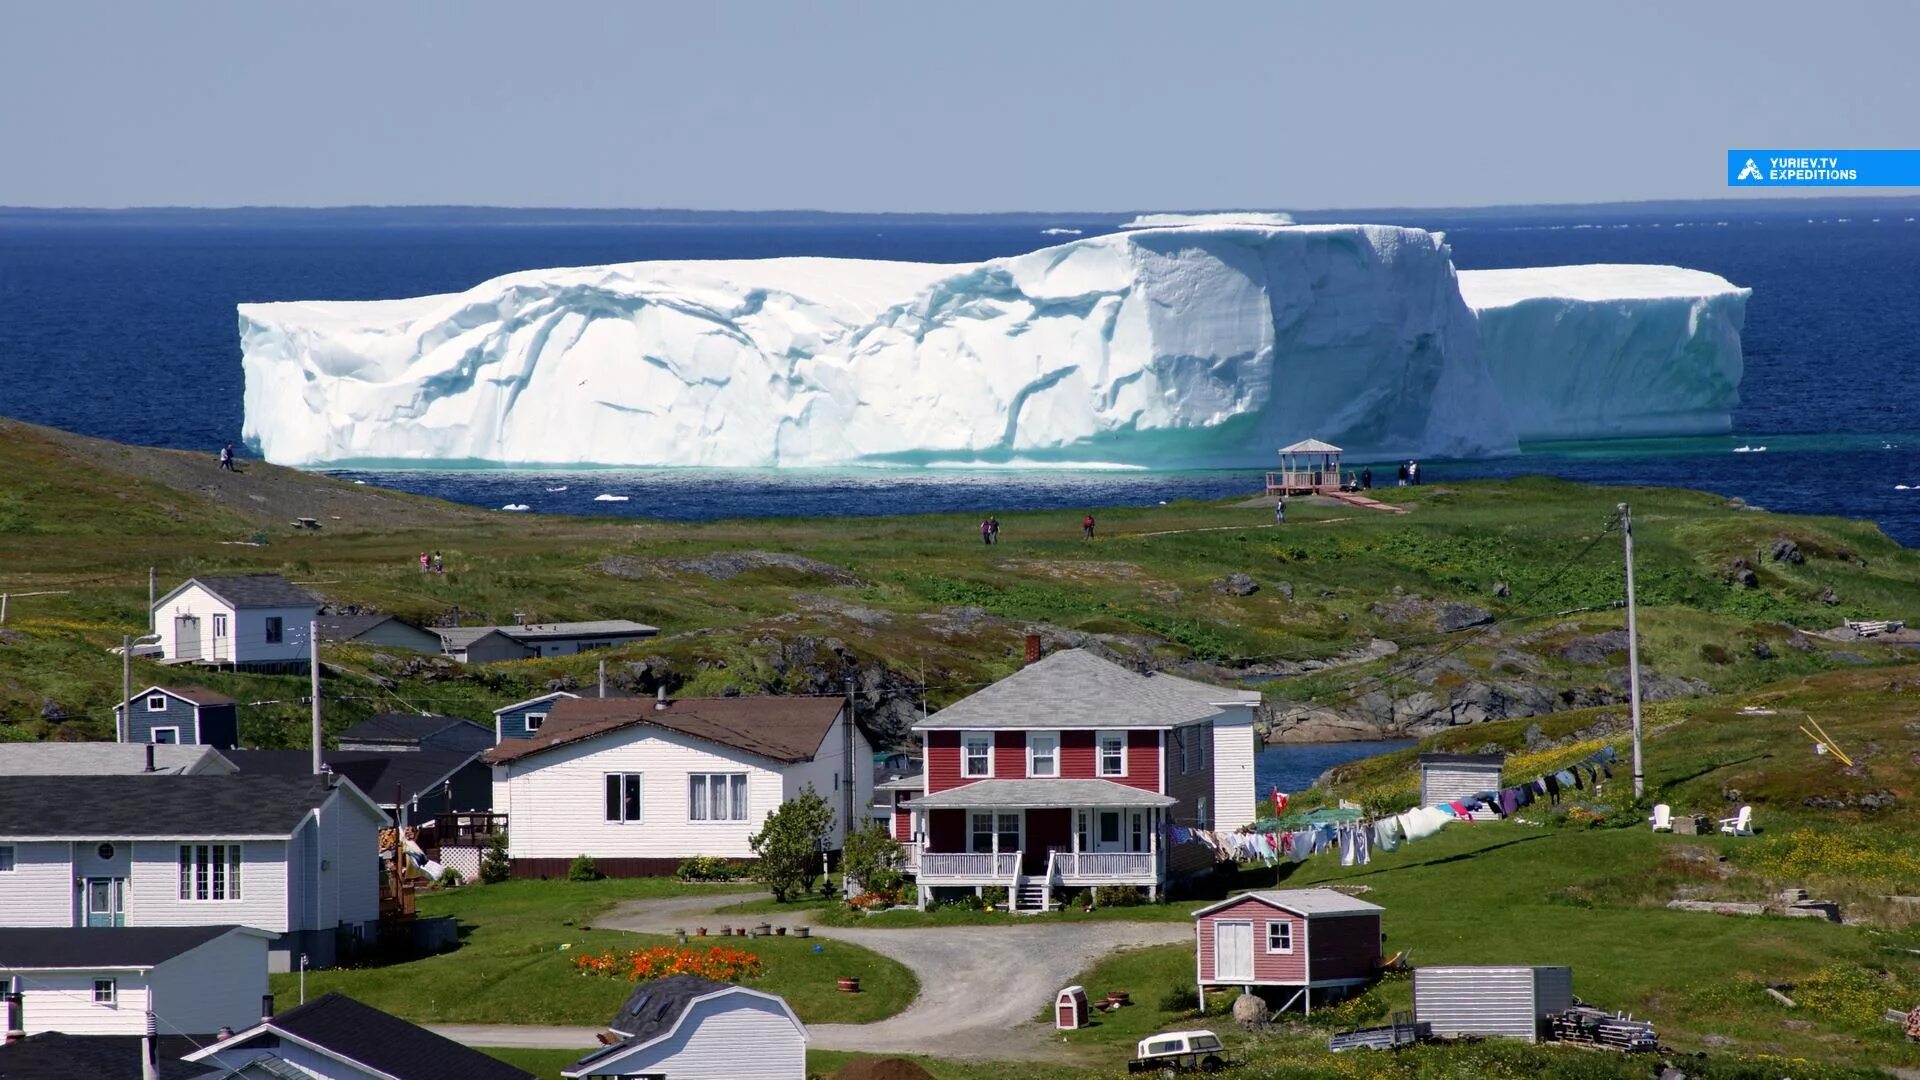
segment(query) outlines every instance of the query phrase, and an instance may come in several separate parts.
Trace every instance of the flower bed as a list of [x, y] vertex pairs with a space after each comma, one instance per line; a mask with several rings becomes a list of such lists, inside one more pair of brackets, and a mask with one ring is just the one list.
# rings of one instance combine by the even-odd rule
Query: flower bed
[[665, 945], [648, 948], [620, 951], [612, 950], [596, 955], [579, 955], [571, 961], [579, 974], [639, 982], [677, 974], [690, 974], [720, 981], [735, 982], [764, 975], [764, 964], [759, 956], [735, 948], [714, 946], [703, 949]]

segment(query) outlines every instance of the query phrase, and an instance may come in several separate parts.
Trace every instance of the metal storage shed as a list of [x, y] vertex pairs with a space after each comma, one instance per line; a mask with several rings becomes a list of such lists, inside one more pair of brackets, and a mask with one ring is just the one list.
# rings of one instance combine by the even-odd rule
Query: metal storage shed
[[1435, 1035], [1446, 1037], [1465, 1035], [1514, 1038], [1537, 1043], [1547, 1015], [1573, 1006], [1571, 968], [1563, 966], [1458, 966], [1416, 968], [1414, 975], [1414, 1002], [1416, 1021], [1430, 1024]]
[[1431, 753], [1419, 755], [1418, 761], [1421, 772], [1421, 806], [1431, 806], [1489, 791], [1499, 791], [1505, 756], [1500, 754], [1462, 754]]

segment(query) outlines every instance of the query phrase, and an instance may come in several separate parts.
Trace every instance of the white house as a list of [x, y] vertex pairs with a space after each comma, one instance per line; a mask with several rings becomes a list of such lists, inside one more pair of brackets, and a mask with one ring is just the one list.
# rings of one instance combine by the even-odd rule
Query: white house
[[152, 1011], [162, 1032], [204, 1035], [249, 1026], [260, 1018], [262, 998], [268, 993], [267, 946], [273, 934], [232, 924], [182, 927], [64, 928], [0, 929], [0, 991], [10, 984], [21, 997], [21, 1030], [29, 1035], [52, 1031], [78, 1035], [143, 1035], [146, 1031], [146, 1013]]
[[276, 574], [246, 575], [192, 578], [161, 597], [151, 608], [151, 631], [158, 638], [159, 660], [164, 663], [195, 663], [268, 670], [302, 668], [308, 663], [310, 623], [318, 618], [318, 599]]
[[224, 1071], [214, 1073], [222, 1080], [446, 1080], [535, 1080], [529, 1073], [333, 991], [254, 1024], [229, 1037], [186, 1055], [184, 1060]]
[[504, 740], [485, 755], [493, 770], [493, 810], [508, 817], [509, 854], [517, 876], [560, 877], [576, 855], [591, 855], [605, 874], [628, 876], [673, 872], [682, 859], [698, 855], [737, 859], [753, 858], [748, 840], [772, 811], [810, 786], [835, 810], [829, 846], [837, 849], [844, 841], [846, 822], [862, 822], [872, 793], [871, 748], [839, 698], [763, 697], [689, 699], [558, 699], [533, 737]]
[[592, 1053], [561, 1072], [562, 1077], [592, 1080], [805, 1080], [808, 1033], [788, 1004], [780, 997], [762, 991], [688, 975], [676, 975], [637, 985], [610, 1029], [619, 1041]]
[[272, 933], [268, 962], [274, 971], [290, 970], [304, 954], [313, 968], [332, 965], [342, 936], [350, 941], [371, 934], [379, 919], [378, 830], [387, 819], [378, 807], [349, 782], [335, 777], [242, 774], [178, 775], [17, 776], [0, 783], [0, 927], [151, 927], [237, 924]]

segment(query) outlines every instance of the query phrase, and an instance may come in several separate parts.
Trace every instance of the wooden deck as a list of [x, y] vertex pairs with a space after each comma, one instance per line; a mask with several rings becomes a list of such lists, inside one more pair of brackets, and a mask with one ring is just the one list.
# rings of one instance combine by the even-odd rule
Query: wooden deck
[[1403, 506], [1381, 502], [1359, 493], [1332, 491], [1322, 493], [1328, 497], [1358, 508], [1403, 515], [1409, 511]]

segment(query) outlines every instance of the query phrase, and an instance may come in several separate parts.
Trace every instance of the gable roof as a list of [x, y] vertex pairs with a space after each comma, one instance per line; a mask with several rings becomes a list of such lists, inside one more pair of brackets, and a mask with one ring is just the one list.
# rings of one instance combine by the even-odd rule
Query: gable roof
[[202, 745], [99, 742], [73, 743], [0, 743], [0, 776], [88, 776], [144, 774], [146, 770], [148, 749], [152, 750], [156, 774], [228, 774], [236, 771], [231, 761], [211, 747]]
[[[138, 701], [153, 694], [164, 694], [196, 706], [217, 706], [238, 704], [234, 698], [201, 687], [170, 687], [155, 685], [138, 692], [129, 700]], [[116, 711], [121, 706], [116, 705]]]
[[234, 931], [267, 940], [275, 935], [235, 925], [87, 928], [0, 928], [0, 972], [36, 970], [125, 968], [153, 967]]
[[329, 992], [223, 1041], [186, 1055], [190, 1062], [218, 1054], [224, 1047], [240, 1045], [262, 1034], [275, 1034], [329, 1055], [401, 1080], [535, 1080], [529, 1073], [336, 992]]
[[286, 838], [334, 793], [323, 776], [292, 777], [241, 773], [230, 775], [100, 775], [89, 778], [81, 798], [71, 777], [37, 775], [13, 777], [0, 786], [0, 838], [89, 840], [207, 838]]
[[1140, 673], [1081, 649], [1058, 651], [950, 705], [915, 725], [913, 730], [1017, 728], [1022, 729], [1079, 729], [1168, 728], [1216, 716], [1229, 704], [1259, 704], [1259, 692], [1219, 687], [1161, 673]]
[[379, 742], [417, 744], [452, 727], [463, 725], [473, 728], [479, 738], [491, 738], [491, 732], [484, 726], [468, 719], [439, 715], [422, 715], [395, 713], [377, 714], [353, 725], [340, 733], [339, 742]]
[[698, 1003], [715, 998], [736, 995], [773, 1002], [805, 1038], [805, 1028], [784, 999], [764, 991], [690, 975], [671, 975], [637, 985], [609, 1026], [616, 1033], [625, 1036], [623, 1041], [593, 1052], [562, 1071], [563, 1076], [593, 1075], [597, 1067], [610, 1060], [642, 1049], [671, 1037]]
[[1195, 918], [1252, 899], [1289, 912], [1307, 917], [1376, 913], [1384, 911], [1382, 907], [1329, 888], [1305, 888], [1285, 890], [1264, 890], [1241, 893], [1197, 910], [1193, 914]]
[[336, 615], [322, 616], [317, 620], [319, 635], [322, 641], [336, 642], [352, 640], [375, 628], [390, 622], [424, 633], [431, 633], [423, 627], [390, 614], [361, 614], [357, 615]]
[[1279, 449], [1278, 453], [1339, 453], [1343, 452], [1341, 448], [1314, 438], [1308, 438]]
[[530, 699], [504, 706], [493, 711], [496, 718], [503, 714], [541, 703], [556, 701], [563, 698], [571, 699], [581, 697], [578, 693], [563, 690], [552, 692]]
[[428, 628], [440, 638], [444, 649], [449, 652], [467, 649], [477, 642], [489, 636], [497, 635], [517, 645], [523, 644], [513, 640], [498, 627], [442, 627]]
[[[397, 785], [403, 803], [435, 790], [453, 774], [479, 757], [481, 750], [425, 751], [400, 753], [378, 750], [324, 750], [323, 763], [339, 775], [344, 776], [375, 803], [383, 807], [392, 806]], [[228, 752], [226, 756], [244, 773], [289, 777], [310, 775], [311, 759], [310, 750], [248, 750]]]
[[278, 574], [246, 574], [248, 575], [196, 576], [172, 590], [154, 604], [156, 609], [190, 586], [196, 584], [236, 609], [319, 607], [319, 600]]
[[[87, 1036], [45, 1032], [0, 1046], [0, 1080], [141, 1080], [141, 1035]], [[158, 1080], [201, 1080], [220, 1076], [224, 1073], [182, 1059], [197, 1047], [191, 1038], [163, 1034], [157, 1038]]]
[[509, 740], [486, 751], [487, 762], [505, 763], [611, 732], [645, 726], [665, 729], [783, 763], [811, 760], [845, 705], [841, 697], [743, 696], [739, 697], [670, 699], [663, 710], [653, 698], [564, 699], [555, 701], [544, 724], [534, 738]]
[[435, 627], [430, 630], [439, 636], [448, 649], [463, 648], [493, 632], [519, 643], [576, 638], [650, 637], [658, 634], [658, 628], [629, 620], [613, 619], [571, 622], [514, 624], [510, 625]]

